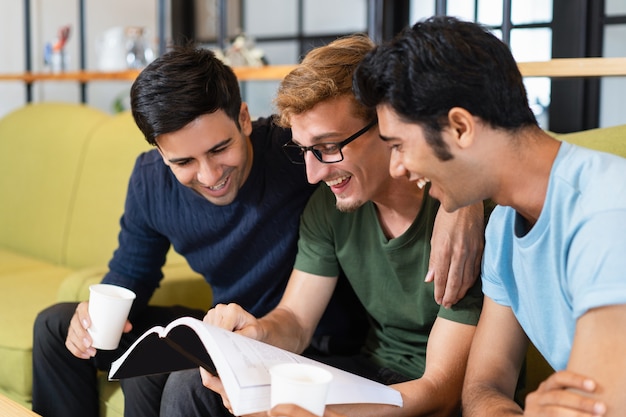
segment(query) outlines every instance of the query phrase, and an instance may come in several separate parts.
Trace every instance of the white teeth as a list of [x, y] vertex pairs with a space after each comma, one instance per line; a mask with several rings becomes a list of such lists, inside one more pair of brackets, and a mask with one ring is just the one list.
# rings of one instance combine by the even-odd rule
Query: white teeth
[[349, 176], [344, 176], [342, 177], [331, 180], [325, 182], [329, 187], [332, 186], [339, 184], [349, 178]]
[[221, 189], [225, 186], [228, 179], [228, 178], [221, 183], [214, 186], [209, 186], [208, 188], [213, 191], [216, 191]]
[[421, 179], [417, 180], [417, 186], [418, 188], [423, 189], [426, 184], [430, 182], [430, 180], [426, 178], [419, 178]]

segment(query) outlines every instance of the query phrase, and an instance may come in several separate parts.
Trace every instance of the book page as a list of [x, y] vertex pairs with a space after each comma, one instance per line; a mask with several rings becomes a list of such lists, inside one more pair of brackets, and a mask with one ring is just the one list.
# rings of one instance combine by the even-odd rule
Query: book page
[[155, 327], [144, 334], [117, 360], [112, 365], [108, 378], [115, 379], [201, 367], [213, 372], [217, 371], [236, 415], [247, 414], [268, 410], [270, 402], [270, 379], [269, 370], [272, 366], [283, 363], [296, 362], [313, 364], [329, 370], [333, 375], [327, 401], [328, 404], [362, 403], [381, 403], [402, 406], [402, 398], [399, 392], [387, 386], [279, 348], [203, 322], [190, 317], [183, 317], [172, 322], [164, 329]]

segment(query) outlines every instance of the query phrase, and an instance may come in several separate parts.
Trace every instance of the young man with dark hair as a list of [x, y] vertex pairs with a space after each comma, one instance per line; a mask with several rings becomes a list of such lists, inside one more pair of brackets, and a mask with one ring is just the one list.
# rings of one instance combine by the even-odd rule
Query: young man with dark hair
[[[367, 106], [377, 110], [381, 137], [391, 150], [390, 172], [395, 176], [431, 182], [430, 192], [448, 212], [488, 198], [500, 205], [492, 213], [487, 228], [482, 278], [485, 301], [471, 351], [463, 395], [463, 417], [530, 415], [571, 416], [623, 416], [626, 411], [626, 355], [620, 354], [626, 350], [626, 238], [626, 159], [560, 142], [540, 129], [529, 107], [521, 75], [508, 47], [482, 26], [448, 17], [436, 17], [416, 24], [367, 56], [355, 73], [356, 96]], [[527, 397], [524, 411], [512, 399], [529, 338], [557, 372]]]

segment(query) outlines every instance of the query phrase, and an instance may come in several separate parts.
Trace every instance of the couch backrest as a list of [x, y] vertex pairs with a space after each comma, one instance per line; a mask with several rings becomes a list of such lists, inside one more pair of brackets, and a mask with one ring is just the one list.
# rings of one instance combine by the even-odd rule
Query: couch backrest
[[0, 247], [74, 269], [96, 265], [106, 265], [117, 245], [117, 236], [129, 178], [136, 158], [141, 152], [151, 148], [135, 124], [129, 111], [113, 116], [84, 105], [59, 103], [39, 103], [26, 106], [6, 116], [0, 123]]
[[586, 147], [597, 150], [615, 154], [626, 158], [626, 125], [620, 125], [611, 127], [593, 129], [565, 134], [556, 134], [555, 136], [560, 139], [577, 145]]
[[128, 182], [136, 157], [142, 152], [151, 148], [134, 122], [129, 111], [113, 117], [105, 123], [98, 126], [92, 133], [85, 146], [76, 186], [71, 218], [68, 224], [67, 237], [64, 245], [63, 263], [75, 268], [97, 265], [106, 265], [117, 245], [117, 236], [119, 229], [119, 220], [123, 211]]
[[29, 255], [58, 264], [62, 264], [63, 244], [76, 185], [76, 174], [81, 164], [85, 145], [90, 134], [111, 117], [105, 113], [82, 105], [55, 103], [39, 103], [26, 106], [11, 113], [0, 120], [0, 247]]

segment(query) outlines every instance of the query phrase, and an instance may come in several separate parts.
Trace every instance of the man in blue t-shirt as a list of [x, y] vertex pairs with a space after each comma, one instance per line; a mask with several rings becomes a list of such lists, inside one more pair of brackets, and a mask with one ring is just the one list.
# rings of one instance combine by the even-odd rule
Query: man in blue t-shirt
[[[182, 315], [203, 316], [205, 312], [181, 307], [160, 307], [147, 305], [161, 278], [166, 255], [171, 245], [211, 285], [214, 303], [239, 303], [260, 317], [271, 310], [280, 300], [295, 259], [299, 217], [314, 187], [307, 183], [303, 167], [291, 164], [281, 148], [291, 137], [289, 130], [278, 127], [269, 119], [251, 121], [247, 106], [241, 99], [237, 80], [233, 72], [209, 51], [184, 47], [175, 49], [159, 58], [141, 72], [130, 91], [133, 117], [146, 139], [155, 149], [140, 155], [131, 174], [117, 248], [102, 282], [131, 288], [137, 295], [119, 349], [114, 351], [95, 351], [87, 329], [90, 325], [87, 302], [57, 304], [40, 313], [35, 323], [33, 355], [33, 409], [43, 416], [98, 416], [97, 369], [105, 370], [143, 331], [157, 324], [165, 324]], [[176, 398], [193, 396], [195, 387], [206, 393], [197, 370], [123, 380], [126, 416], [160, 415], [162, 405], [175, 404]], [[316, 348], [329, 353], [346, 353], [360, 347], [366, 327], [359, 305], [348, 285], [339, 286], [313, 341]], [[464, 254], [457, 251], [452, 261], [449, 302], [455, 302], [463, 277]], [[445, 288], [450, 257], [443, 256], [439, 264], [446, 273], [441, 282]], [[208, 395], [196, 399], [212, 406]]]
[[[494, 210], [487, 226], [482, 278], [485, 301], [470, 354], [463, 396], [463, 416], [623, 416], [626, 412], [626, 331], [626, 180], [626, 160], [617, 156], [589, 150], [559, 141], [540, 129], [529, 106], [522, 77], [508, 47], [482, 26], [448, 17], [435, 17], [406, 29], [394, 40], [368, 55], [354, 75], [358, 99], [377, 110], [381, 136], [392, 150], [391, 172], [431, 181], [430, 194], [448, 211], [488, 198], [501, 205]], [[556, 371], [526, 398], [524, 410], [512, 398], [530, 339]]]

